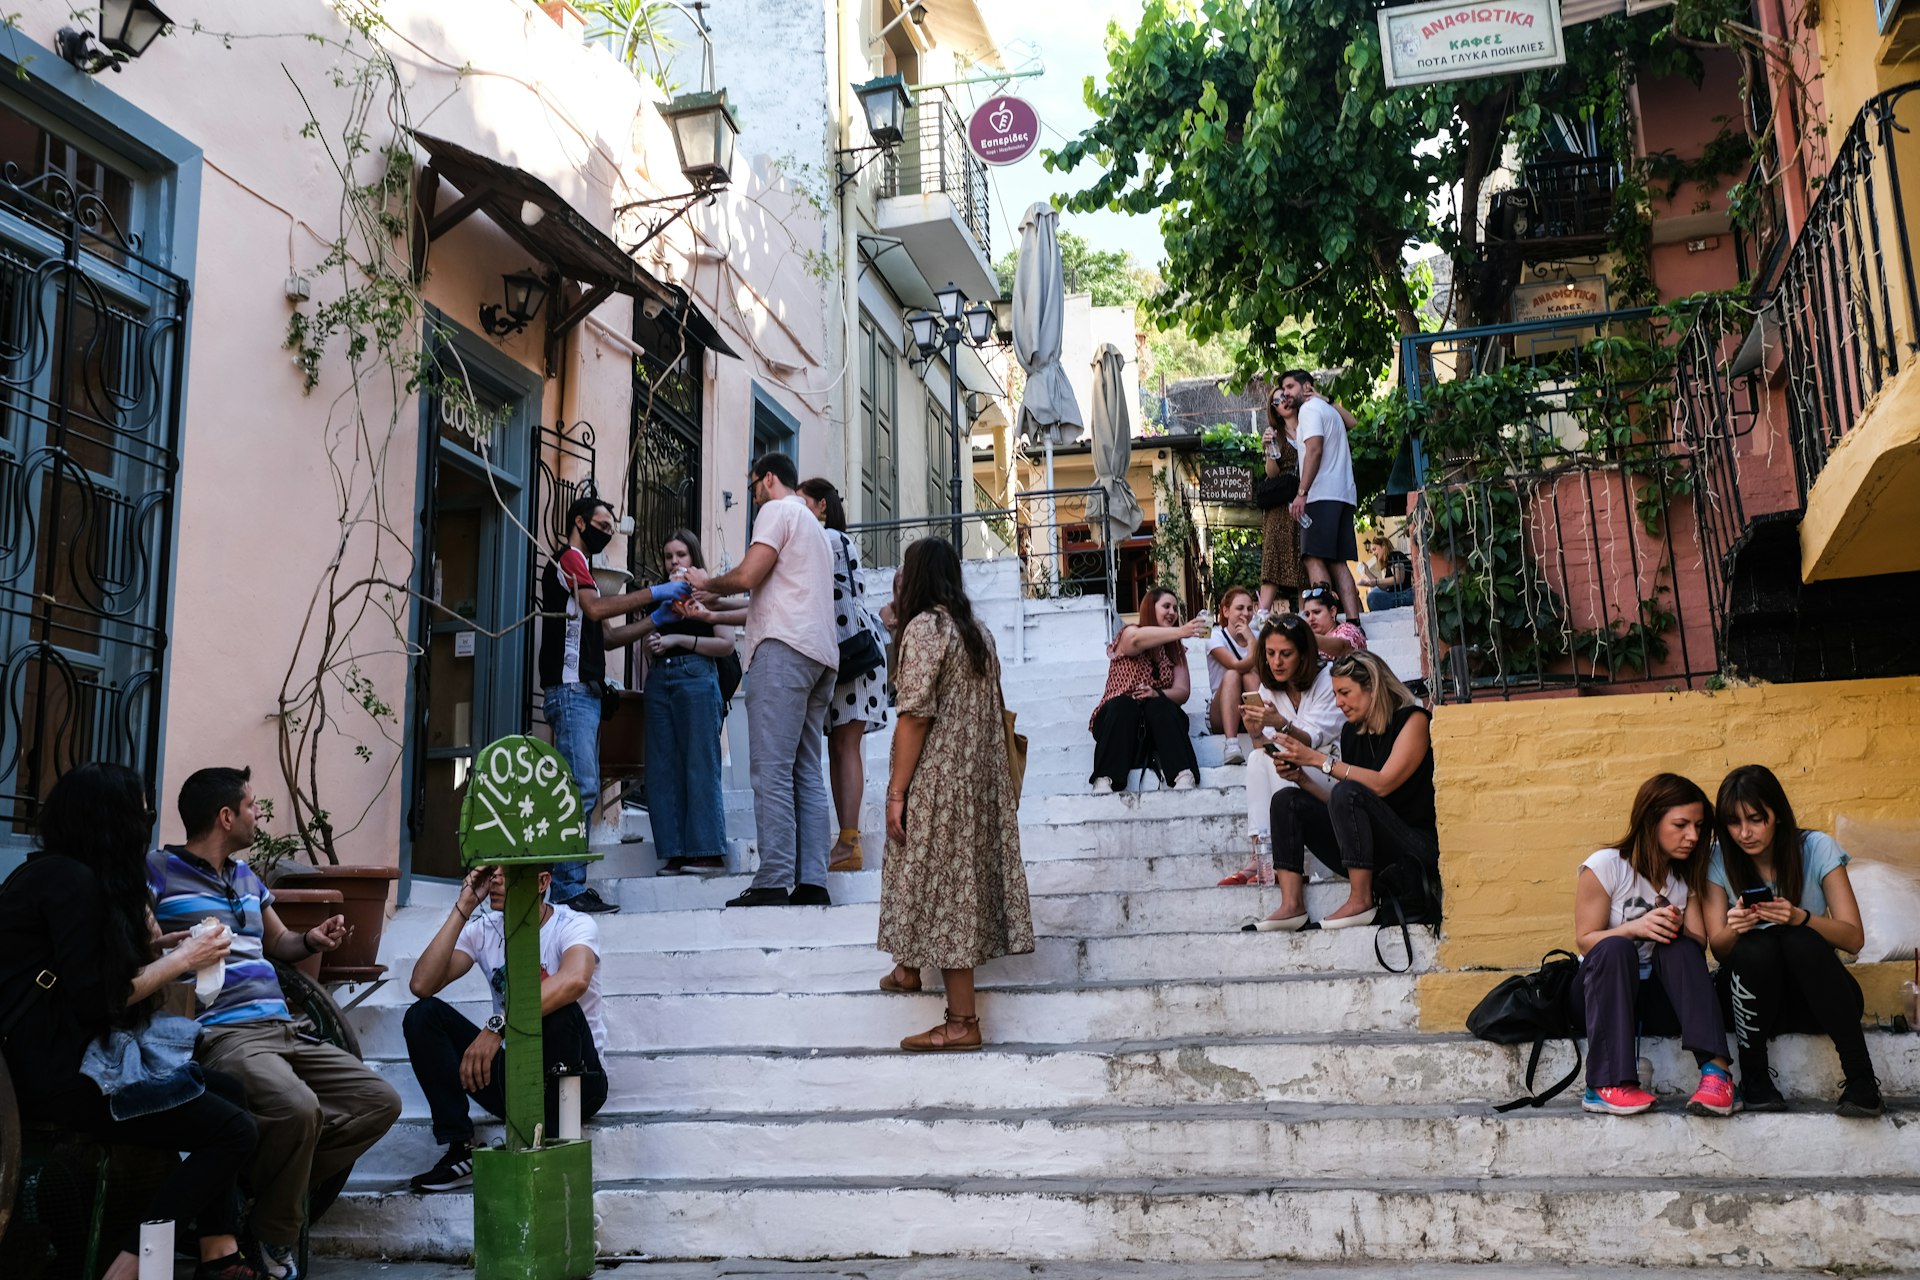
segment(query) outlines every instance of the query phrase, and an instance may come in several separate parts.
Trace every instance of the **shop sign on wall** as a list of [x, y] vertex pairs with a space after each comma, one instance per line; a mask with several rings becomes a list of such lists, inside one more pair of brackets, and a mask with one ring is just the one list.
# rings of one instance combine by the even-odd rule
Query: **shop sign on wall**
[[1463, 4], [1455, 0], [1435, 0], [1377, 10], [1386, 84], [1391, 87], [1504, 74], [1510, 72], [1565, 64], [1559, 0], [1506, 0], [1493, 4]]
[[1246, 467], [1228, 464], [1214, 464], [1203, 467], [1200, 473], [1200, 500], [1211, 503], [1246, 504], [1254, 501], [1253, 475]]
[[1031, 154], [1039, 143], [1040, 124], [1036, 110], [1025, 100], [1008, 95], [1000, 95], [989, 99], [975, 111], [969, 121], [967, 135], [969, 148], [977, 158], [987, 164], [996, 166], [1012, 164]]
[[1514, 322], [1549, 321], [1604, 312], [1608, 309], [1607, 277], [1596, 275], [1571, 279], [1516, 286], [1511, 296]]

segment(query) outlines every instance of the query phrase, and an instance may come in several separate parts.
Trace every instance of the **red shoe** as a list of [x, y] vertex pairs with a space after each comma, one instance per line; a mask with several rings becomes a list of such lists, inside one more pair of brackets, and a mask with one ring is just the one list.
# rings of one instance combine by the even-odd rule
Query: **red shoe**
[[1697, 1115], [1730, 1116], [1741, 1109], [1741, 1102], [1732, 1080], [1724, 1071], [1710, 1065], [1703, 1070], [1698, 1088], [1685, 1105], [1689, 1113]]
[[1252, 864], [1218, 881], [1217, 886], [1239, 886], [1257, 883], [1260, 868]]
[[1584, 1111], [1615, 1115], [1635, 1115], [1651, 1109], [1656, 1103], [1655, 1097], [1633, 1085], [1586, 1089], [1583, 1105]]

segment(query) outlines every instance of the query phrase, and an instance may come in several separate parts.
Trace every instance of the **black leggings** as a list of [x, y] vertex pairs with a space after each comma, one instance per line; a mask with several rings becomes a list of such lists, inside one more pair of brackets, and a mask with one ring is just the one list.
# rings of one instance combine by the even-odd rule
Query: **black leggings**
[[[1095, 739], [1094, 766], [1090, 781], [1107, 777], [1116, 791], [1125, 789], [1131, 769], [1153, 763], [1164, 782], [1170, 782], [1183, 772], [1192, 772], [1198, 778], [1198, 766], [1184, 707], [1162, 695], [1139, 699], [1126, 696], [1113, 697], [1099, 707], [1091, 727]], [[1141, 752], [1143, 726], [1149, 749]]]
[[1865, 1000], [1857, 981], [1847, 972], [1832, 945], [1809, 926], [1775, 925], [1742, 933], [1725, 967], [1734, 1030], [1739, 1046], [1743, 1080], [1765, 1081], [1768, 1068], [1768, 1040], [1782, 1032], [1797, 1031], [1822, 1033], [1834, 1042], [1846, 1080], [1862, 1083], [1876, 1078], [1862, 1027]]
[[[151, 1194], [140, 1221], [171, 1220], [183, 1238], [193, 1222], [201, 1236], [239, 1234], [242, 1207], [235, 1180], [249, 1167], [256, 1142], [256, 1127], [239, 1080], [218, 1071], [204, 1071], [208, 1087], [198, 1098], [161, 1112], [128, 1120], [113, 1120], [107, 1098], [84, 1076], [44, 1113], [60, 1117], [99, 1142], [184, 1153], [182, 1161]], [[125, 1252], [138, 1253], [138, 1225], [117, 1243]]]
[[1309, 849], [1335, 873], [1350, 869], [1370, 871], [1405, 857], [1432, 867], [1438, 864], [1437, 834], [1413, 829], [1377, 794], [1359, 782], [1347, 780], [1334, 783], [1329, 801], [1323, 802], [1301, 787], [1283, 787], [1272, 796], [1269, 813], [1275, 869], [1304, 875], [1305, 854]]

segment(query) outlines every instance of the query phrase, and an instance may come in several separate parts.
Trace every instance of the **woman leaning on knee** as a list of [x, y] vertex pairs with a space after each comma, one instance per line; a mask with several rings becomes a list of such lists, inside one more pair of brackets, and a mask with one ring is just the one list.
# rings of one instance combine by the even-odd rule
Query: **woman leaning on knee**
[[1243, 586], [1231, 586], [1221, 595], [1218, 606], [1220, 621], [1208, 643], [1207, 657], [1210, 689], [1208, 731], [1225, 734], [1222, 765], [1245, 765], [1246, 760], [1239, 746], [1242, 693], [1254, 689], [1255, 646], [1253, 593]]
[[1584, 1110], [1620, 1116], [1650, 1110], [1656, 1099], [1638, 1085], [1636, 1044], [1641, 1025], [1677, 1022], [1683, 1047], [1693, 1052], [1703, 1074], [1686, 1110], [1701, 1115], [1731, 1115], [1740, 1105], [1725, 1052], [1726, 1034], [1706, 964], [1702, 901], [1712, 810], [1703, 791], [1686, 777], [1664, 772], [1643, 782], [1633, 802], [1627, 834], [1589, 857], [1576, 874], [1575, 943], [1583, 957], [1575, 1004], [1575, 1025], [1584, 1021], [1589, 1042]]
[[[1264, 748], [1274, 756], [1280, 779], [1301, 784], [1273, 794], [1270, 813], [1276, 880], [1282, 891], [1281, 907], [1256, 926], [1264, 931], [1291, 931], [1306, 926], [1304, 859], [1307, 849], [1349, 879], [1349, 899], [1320, 923], [1326, 929], [1366, 926], [1375, 922], [1374, 875], [1396, 860], [1409, 859], [1429, 870], [1437, 866], [1438, 852], [1429, 713], [1378, 656], [1355, 651], [1333, 663], [1330, 672], [1335, 700], [1344, 718], [1338, 757], [1281, 735]], [[1304, 789], [1308, 784], [1323, 789], [1324, 800]]]
[[1721, 784], [1716, 804], [1717, 834], [1703, 897], [1707, 934], [1729, 986], [1745, 1106], [1748, 1110], [1785, 1111], [1787, 1103], [1771, 1078], [1768, 1039], [1785, 1031], [1818, 1031], [1833, 1040], [1846, 1081], [1836, 1109], [1841, 1116], [1869, 1118], [1882, 1114], [1883, 1103], [1862, 1027], [1864, 995], [1836, 952], [1858, 952], [1864, 943], [1863, 919], [1845, 866], [1851, 859], [1829, 835], [1799, 828], [1780, 782], [1765, 766], [1749, 765], [1734, 769]]

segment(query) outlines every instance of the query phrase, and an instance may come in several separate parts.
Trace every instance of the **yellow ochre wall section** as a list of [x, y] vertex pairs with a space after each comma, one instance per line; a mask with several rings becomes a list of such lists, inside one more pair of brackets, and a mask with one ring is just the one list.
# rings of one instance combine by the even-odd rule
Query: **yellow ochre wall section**
[[[1688, 775], [1712, 797], [1729, 769], [1748, 762], [1766, 765], [1780, 777], [1802, 826], [1832, 831], [1838, 817], [1920, 824], [1920, 679], [1903, 678], [1763, 686], [1723, 690], [1480, 703], [1437, 708], [1433, 729], [1445, 918], [1438, 971], [1420, 982], [1421, 1025], [1432, 1030], [1457, 1029], [1497, 975], [1445, 971], [1532, 968], [1547, 949], [1571, 946], [1572, 895], [1579, 862], [1622, 834], [1639, 783], [1657, 771]], [[1859, 966], [1870, 1015], [1894, 1011], [1898, 978], [1909, 966]]]

